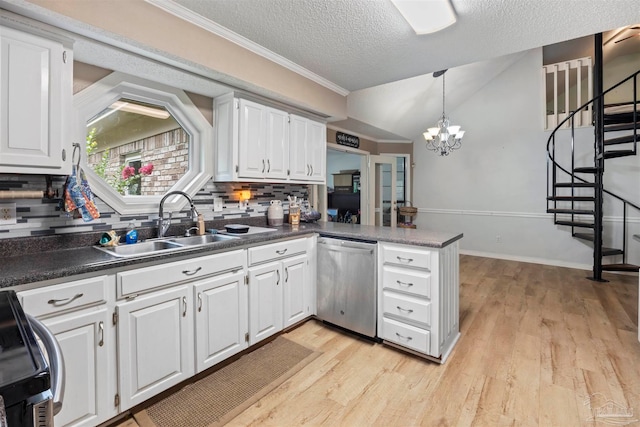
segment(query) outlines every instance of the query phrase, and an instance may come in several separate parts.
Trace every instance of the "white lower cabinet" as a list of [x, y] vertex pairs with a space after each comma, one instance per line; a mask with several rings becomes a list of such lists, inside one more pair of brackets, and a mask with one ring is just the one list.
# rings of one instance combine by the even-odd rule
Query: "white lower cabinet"
[[255, 267], [250, 267], [248, 271], [249, 291], [249, 342], [252, 345], [278, 332], [283, 329], [283, 303], [282, 266], [282, 262], [273, 262]]
[[378, 312], [378, 335], [387, 343], [414, 352], [441, 363], [445, 361], [459, 337], [459, 281], [458, 242], [454, 243], [446, 247], [437, 249], [385, 243], [379, 243], [378, 264], [379, 273]]
[[196, 372], [200, 372], [218, 363], [248, 347], [248, 294], [245, 282], [245, 271], [232, 272], [197, 282], [193, 285], [196, 308], [195, 321], [195, 332]]
[[94, 426], [117, 414], [113, 399], [115, 386], [114, 370], [108, 368], [109, 358], [113, 359], [115, 342], [105, 337], [105, 329], [109, 327], [111, 316], [106, 307], [95, 310], [87, 310], [42, 321], [53, 333], [60, 344], [66, 368], [64, 396], [62, 410], [54, 417], [55, 426]]
[[310, 277], [310, 273], [315, 271], [309, 268], [308, 246], [314, 238], [310, 237], [274, 243], [248, 249], [249, 321], [249, 344], [252, 345], [313, 314], [310, 304], [310, 295], [315, 281]]
[[117, 305], [118, 361], [121, 411], [125, 410], [194, 375], [193, 324], [193, 305], [189, 286], [183, 285], [155, 292]]
[[112, 320], [113, 299], [109, 297], [109, 290], [113, 291], [114, 283], [114, 276], [100, 276], [89, 279], [71, 280], [62, 284], [18, 292], [24, 311], [38, 318], [52, 331], [60, 345], [65, 363], [65, 384], [62, 409], [54, 418], [55, 427], [82, 427], [98, 425], [118, 414], [119, 408], [115, 400], [117, 385], [116, 362], [116, 335]]
[[308, 277], [308, 258], [306, 254], [292, 257], [283, 261], [282, 263], [284, 279], [283, 282], [283, 327], [288, 327], [304, 319], [310, 314], [307, 301], [308, 297], [308, 290], [305, 285]]

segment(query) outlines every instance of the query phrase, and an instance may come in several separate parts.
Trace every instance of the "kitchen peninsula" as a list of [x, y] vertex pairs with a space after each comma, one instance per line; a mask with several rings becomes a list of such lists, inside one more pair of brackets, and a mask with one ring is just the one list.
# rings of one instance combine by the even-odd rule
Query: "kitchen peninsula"
[[[317, 244], [318, 235], [377, 242], [377, 337], [386, 344], [443, 364], [459, 337], [459, 308], [458, 242], [462, 234], [333, 223], [319, 223], [277, 227], [275, 231], [140, 257], [116, 257], [88, 245], [7, 257], [0, 268], [0, 287], [15, 289], [26, 311], [40, 318], [57, 335], [67, 362], [78, 368], [67, 373], [67, 389], [91, 394], [81, 403], [66, 405], [56, 419], [57, 424], [65, 425], [80, 417], [87, 417], [97, 425], [210, 368], [230, 357], [265, 344], [266, 339], [293, 327], [316, 315]], [[96, 361], [93, 366], [81, 362], [87, 359]]]

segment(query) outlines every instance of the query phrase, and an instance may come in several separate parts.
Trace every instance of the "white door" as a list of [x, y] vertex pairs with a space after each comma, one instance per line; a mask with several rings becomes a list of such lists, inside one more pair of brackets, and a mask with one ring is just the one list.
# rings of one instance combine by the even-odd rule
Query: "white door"
[[263, 178], [267, 169], [266, 158], [266, 107], [253, 102], [241, 99], [239, 103], [239, 148], [238, 157], [239, 168], [238, 175], [241, 177], [250, 177]]
[[0, 166], [3, 172], [32, 173], [55, 173], [64, 166], [66, 157], [68, 165], [71, 152], [62, 153], [64, 141], [67, 137], [65, 130], [68, 125], [63, 121], [70, 108], [70, 96], [62, 91], [71, 88], [66, 86], [67, 77], [63, 72], [71, 72], [71, 53], [66, 53], [60, 43], [4, 27], [0, 27]]
[[282, 281], [281, 262], [272, 262], [267, 264], [249, 268], [249, 324], [250, 346], [282, 330], [283, 326], [283, 290]]
[[109, 364], [115, 354], [115, 343], [112, 337], [105, 329], [109, 327], [110, 316], [106, 308], [70, 314], [43, 321], [55, 336], [61, 347], [65, 364], [65, 385], [62, 410], [56, 415], [54, 421], [56, 426], [95, 426], [119, 413], [114, 405], [115, 389], [115, 370]]
[[307, 153], [306, 157], [309, 164], [310, 172], [310, 180], [324, 183], [326, 179], [326, 126], [322, 123], [312, 121], [308, 121], [307, 134], [308, 141], [307, 146]]
[[265, 155], [266, 164], [265, 175], [271, 178], [286, 179], [288, 175], [289, 161], [289, 113], [271, 108], [266, 108], [266, 157]]
[[367, 192], [368, 194], [367, 207], [368, 225], [396, 227], [397, 223], [396, 170], [396, 159], [391, 157], [372, 155], [369, 156]]
[[307, 316], [307, 299], [305, 285], [307, 278], [307, 255], [299, 255], [282, 261], [283, 269], [283, 288], [284, 296], [283, 301], [284, 327], [287, 327], [303, 319]]
[[197, 282], [194, 286], [194, 298], [196, 310], [195, 318], [196, 356], [196, 373], [208, 368], [246, 348], [249, 344], [244, 335], [248, 332], [248, 300], [247, 287], [244, 282], [245, 275], [243, 270], [238, 272], [225, 274]]
[[119, 350], [119, 381], [121, 396], [121, 412], [138, 404], [176, 384], [192, 376], [194, 372], [193, 361], [193, 323], [191, 297], [188, 286], [179, 286], [156, 292], [144, 297], [140, 297], [117, 306], [118, 320], [117, 326]]
[[[290, 178], [296, 180], [305, 180], [309, 179], [310, 173], [310, 167], [307, 161], [307, 124], [308, 120], [305, 118], [291, 114], [290, 117], [290, 136], [289, 143], [290, 149], [289, 156]], [[323, 151], [322, 155], [324, 158], [325, 154]]]

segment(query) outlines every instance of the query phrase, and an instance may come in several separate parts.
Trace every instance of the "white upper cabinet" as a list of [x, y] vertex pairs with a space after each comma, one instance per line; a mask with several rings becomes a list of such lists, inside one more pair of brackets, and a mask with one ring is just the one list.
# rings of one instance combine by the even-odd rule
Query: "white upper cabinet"
[[326, 173], [326, 127], [324, 124], [299, 116], [291, 114], [290, 119], [290, 152], [289, 156], [291, 175], [290, 173], [291, 180], [311, 181], [321, 183], [325, 183]]
[[238, 176], [244, 178], [256, 178], [287, 179], [289, 141], [288, 124], [288, 113], [261, 105], [251, 101], [240, 99], [239, 104], [239, 123], [238, 142], [239, 146], [238, 171]]
[[326, 128], [324, 124], [249, 100], [234, 98], [234, 93], [217, 97], [214, 102], [215, 116], [214, 130], [216, 137], [214, 180], [220, 181], [316, 182], [325, 183]]
[[13, 29], [0, 26], [0, 173], [57, 174], [67, 174], [71, 172], [72, 154], [69, 127], [71, 122], [73, 55], [72, 50], [64, 48], [63, 43]]

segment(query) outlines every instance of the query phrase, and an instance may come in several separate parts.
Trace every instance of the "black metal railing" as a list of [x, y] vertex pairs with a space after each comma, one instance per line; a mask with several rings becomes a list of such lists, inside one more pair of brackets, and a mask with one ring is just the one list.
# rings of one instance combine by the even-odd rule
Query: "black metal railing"
[[[558, 195], [557, 186], [559, 173], [566, 173], [570, 178], [571, 198], [571, 211], [575, 211], [575, 191], [577, 182], [595, 184], [576, 175], [576, 152], [575, 115], [587, 109], [598, 100], [603, 103], [605, 95], [631, 80], [633, 81], [633, 102], [627, 104], [634, 105], [631, 114], [633, 126], [629, 129], [633, 131], [633, 138], [628, 142], [633, 144], [633, 154], [637, 154], [637, 148], [639, 132], [638, 120], [640, 116], [638, 112], [638, 81], [640, 74], [640, 70], [603, 92], [573, 111], [557, 125], [550, 135], [547, 142], [547, 209], [558, 210]], [[556, 132], [565, 126], [569, 124], [570, 130], [571, 172], [556, 161]], [[627, 207], [633, 207], [640, 212], [639, 206], [610, 191], [602, 189], [603, 193], [621, 202], [623, 213], [623, 263], [626, 263], [627, 231]], [[595, 167], [597, 167], [598, 161], [606, 159], [604, 147], [597, 147], [597, 129], [593, 142]], [[594, 233], [602, 233], [602, 228], [594, 227]], [[558, 213], [554, 210], [554, 222], [558, 221]], [[571, 212], [571, 222], [574, 223], [576, 214]], [[574, 224], [571, 228], [572, 235], [576, 235]], [[549, 205], [549, 201], [553, 201], [553, 209]], [[602, 241], [600, 238], [594, 241]], [[594, 114], [599, 113], [594, 110]], [[596, 199], [596, 203], [601, 202]]]

